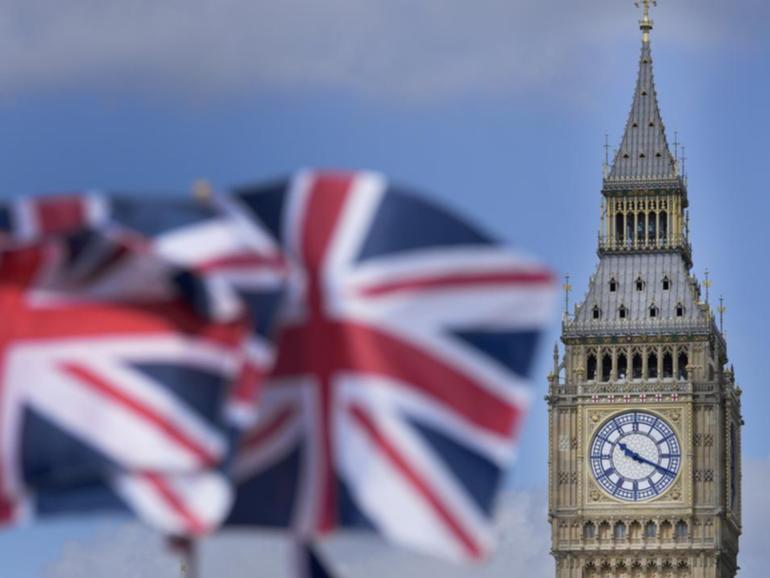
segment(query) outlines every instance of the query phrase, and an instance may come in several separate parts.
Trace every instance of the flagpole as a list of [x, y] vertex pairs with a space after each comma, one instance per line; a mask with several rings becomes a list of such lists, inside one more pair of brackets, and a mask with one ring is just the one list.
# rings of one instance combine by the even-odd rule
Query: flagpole
[[197, 550], [197, 543], [194, 538], [184, 537], [173, 537], [168, 540], [170, 545], [173, 550], [179, 553], [180, 559], [180, 574], [181, 578], [199, 578], [199, 572]]

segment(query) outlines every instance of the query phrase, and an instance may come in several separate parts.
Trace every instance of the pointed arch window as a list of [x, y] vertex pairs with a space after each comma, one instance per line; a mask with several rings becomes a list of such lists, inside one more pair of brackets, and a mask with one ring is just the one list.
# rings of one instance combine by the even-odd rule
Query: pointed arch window
[[649, 311], [649, 317], [652, 318], [657, 318], [659, 315], [659, 309], [654, 304], [650, 306]]
[[628, 362], [627, 357], [625, 353], [620, 353], [617, 358], [617, 376], [619, 380], [626, 380], [628, 371]]
[[686, 522], [682, 520], [676, 523], [675, 531], [675, 535], [678, 540], [683, 540], [687, 538], [688, 534], [688, 527]]
[[669, 378], [673, 378], [674, 369], [673, 366], [673, 356], [671, 352], [666, 352], [663, 357], [663, 373], [662, 375], [664, 379]]
[[680, 302], [676, 306], [675, 310], [677, 318], [678, 317], [683, 317], [685, 312], [685, 308], [684, 307]]
[[591, 540], [595, 539], [596, 535], [596, 527], [593, 522], [587, 522], [584, 527], [583, 535], [585, 539]]
[[658, 357], [656, 353], [652, 352], [648, 356], [648, 362], [647, 369], [648, 377], [652, 379], [658, 379]]
[[612, 367], [612, 358], [609, 353], [605, 353], [602, 358], [602, 382], [609, 382], [611, 377]]
[[648, 225], [647, 238], [649, 243], [653, 244], [657, 237], [657, 228], [656, 224], [657, 220], [657, 216], [654, 212], [649, 212], [647, 221]]
[[617, 540], [624, 540], [626, 536], [626, 525], [620, 521], [615, 524], [614, 529], [614, 538]]
[[645, 221], [646, 223], [645, 213], [639, 212], [637, 213], [636, 232], [636, 238], [638, 243], [642, 243], [645, 238]]
[[668, 219], [666, 211], [661, 211], [658, 216], [659, 218], [659, 225], [658, 229], [659, 235], [659, 239], [663, 242], [667, 242], [668, 226]]
[[657, 533], [657, 527], [654, 521], [648, 521], [645, 527], [644, 534], [646, 538], [655, 538]]
[[594, 353], [590, 353], [587, 358], [586, 368], [587, 372], [587, 380], [592, 381], [596, 381], [597, 365], [597, 358]]
[[601, 310], [598, 306], [594, 306], [592, 310], [592, 318], [595, 320], [599, 320], [601, 317]]
[[670, 290], [671, 286], [671, 282], [669, 277], [665, 275], [662, 281], [662, 288], [665, 292], [666, 291]]
[[618, 284], [615, 278], [613, 278], [615, 277], [611, 278], [609, 284], [609, 288], [610, 292], [616, 292], [618, 289]]
[[687, 352], [681, 351], [678, 357], [678, 378], [681, 380], [686, 380], [688, 377], [688, 370], [689, 360]]
[[643, 291], [645, 287], [645, 283], [641, 276], [638, 276], [635, 282], [636, 290], [637, 291]]
[[628, 316], [628, 311], [625, 305], [621, 305], [618, 310], [619, 318], [622, 319], [626, 319]]
[[615, 236], [617, 242], [622, 243], [624, 236], [624, 217], [622, 213], [617, 213], [615, 219]]
[[639, 352], [633, 353], [632, 362], [632, 379], [641, 379], [643, 376], [643, 361], [642, 356]]

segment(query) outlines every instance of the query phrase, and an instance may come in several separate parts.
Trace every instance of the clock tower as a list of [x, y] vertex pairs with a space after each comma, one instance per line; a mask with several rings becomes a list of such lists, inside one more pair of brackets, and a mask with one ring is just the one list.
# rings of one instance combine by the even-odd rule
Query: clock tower
[[707, 277], [702, 285], [692, 273], [692, 252], [688, 237], [688, 190], [675, 143], [672, 155], [658, 104], [653, 75], [649, 0], [643, 0], [642, 43], [636, 87], [623, 139], [611, 165], [605, 168], [602, 191], [602, 221], [598, 244], [599, 261], [582, 302], [564, 316], [562, 334], [563, 354], [556, 348], [549, 383], [549, 510], [557, 578], [733, 578], [737, 573], [738, 538], [741, 532], [740, 393], [728, 364], [726, 341], [709, 305]]

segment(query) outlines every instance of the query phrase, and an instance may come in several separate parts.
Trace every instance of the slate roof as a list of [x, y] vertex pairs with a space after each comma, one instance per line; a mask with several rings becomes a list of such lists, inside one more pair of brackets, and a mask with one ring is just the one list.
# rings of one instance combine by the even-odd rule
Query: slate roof
[[632, 105], [621, 144], [614, 159], [607, 181], [616, 181], [652, 179], [674, 179], [678, 176], [675, 160], [669, 149], [655, 89], [652, 55], [648, 37], [642, 43], [637, 82]]
[[[698, 304], [698, 282], [690, 276], [686, 265], [680, 254], [673, 252], [656, 252], [621, 255], [605, 255], [601, 258], [596, 272], [592, 278], [585, 299], [577, 309], [574, 321], [595, 326], [640, 323], [643, 327], [650, 323], [663, 323], [670, 321], [682, 324], [693, 323], [706, 323], [709, 319], [706, 309]], [[601, 312], [600, 320], [593, 320], [593, 306], [598, 306]], [[619, 311], [621, 304], [627, 308], [626, 320], [620, 320]], [[656, 318], [650, 318], [650, 308], [653, 304], [659, 310]], [[680, 303], [684, 308], [684, 315], [677, 318], [676, 309]], [[637, 290], [636, 281], [640, 278], [643, 283], [643, 290]], [[663, 289], [664, 278], [668, 278], [670, 284], [668, 290]], [[617, 283], [615, 292], [611, 291], [610, 282], [614, 279]]]

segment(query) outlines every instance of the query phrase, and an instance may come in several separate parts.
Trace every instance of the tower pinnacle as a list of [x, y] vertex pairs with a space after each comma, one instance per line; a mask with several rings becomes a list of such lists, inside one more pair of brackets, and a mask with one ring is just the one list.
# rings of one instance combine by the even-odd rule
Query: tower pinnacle
[[657, 0], [637, 0], [634, 4], [638, 7], [642, 7], [643, 11], [643, 15], [640, 21], [640, 28], [643, 33], [643, 42], [649, 42], [649, 34], [652, 29], [654, 24], [650, 16], [650, 5], [657, 6]]

